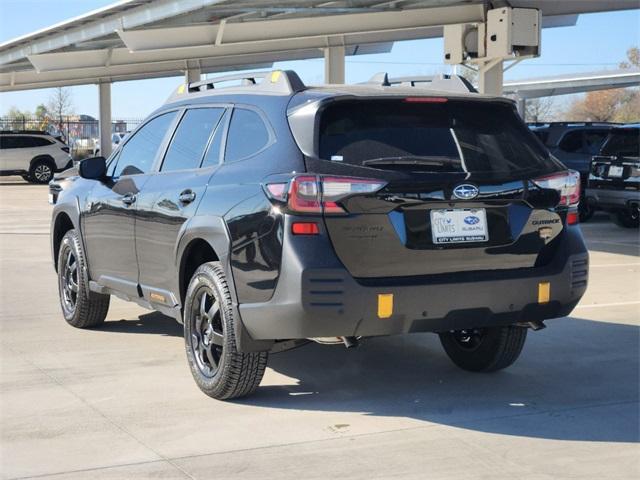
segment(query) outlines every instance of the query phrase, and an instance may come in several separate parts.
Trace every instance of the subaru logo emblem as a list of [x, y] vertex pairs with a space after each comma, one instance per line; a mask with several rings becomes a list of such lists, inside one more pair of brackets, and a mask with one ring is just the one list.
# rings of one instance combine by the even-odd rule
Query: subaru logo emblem
[[459, 199], [468, 200], [472, 199], [478, 196], [479, 192], [478, 188], [472, 185], [468, 184], [463, 184], [454, 188], [453, 193], [454, 196]]
[[478, 217], [474, 216], [468, 216], [464, 218], [464, 222], [469, 225], [475, 225], [479, 223], [480, 221], [480, 219]]

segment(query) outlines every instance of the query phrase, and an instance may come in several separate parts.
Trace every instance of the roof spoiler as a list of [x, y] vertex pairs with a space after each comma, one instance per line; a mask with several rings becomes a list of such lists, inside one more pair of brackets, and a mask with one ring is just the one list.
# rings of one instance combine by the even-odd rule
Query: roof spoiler
[[440, 75], [389, 78], [387, 72], [381, 72], [376, 74], [368, 81], [363, 84], [387, 87], [394, 86], [403, 86], [423, 88], [433, 90], [450, 92], [477, 93], [477, 91], [469, 81], [463, 77], [458, 75], [438, 74]]
[[[300, 78], [294, 71], [286, 70], [275, 70], [264, 72], [252, 72], [240, 74], [235, 74], [217, 77], [180, 85], [167, 101], [174, 101], [185, 97], [185, 95], [193, 94], [226, 88], [229, 88], [260, 92], [269, 92], [285, 94], [294, 94], [307, 88]], [[230, 82], [239, 82], [233, 85], [224, 87], [220, 86], [221, 83]]]

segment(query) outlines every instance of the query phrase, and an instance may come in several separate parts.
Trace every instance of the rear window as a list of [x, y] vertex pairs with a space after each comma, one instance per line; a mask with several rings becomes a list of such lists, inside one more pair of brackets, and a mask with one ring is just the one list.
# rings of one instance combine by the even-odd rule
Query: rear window
[[540, 173], [557, 170], [547, 151], [519, 118], [511, 106], [496, 103], [451, 100], [441, 103], [426, 103], [395, 100], [341, 101], [328, 106], [321, 115], [319, 133], [319, 155], [321, 159], [353, 165], [398, 170], [513, 174]]
[[619, 156], [625, 156], [636, 157], [640, 156], [640, 146], [639, 142], [640, 134], [640, 130], [636, 129], [627, 129], [612, 133], [605, 143], [601, 152], [602, 155]]

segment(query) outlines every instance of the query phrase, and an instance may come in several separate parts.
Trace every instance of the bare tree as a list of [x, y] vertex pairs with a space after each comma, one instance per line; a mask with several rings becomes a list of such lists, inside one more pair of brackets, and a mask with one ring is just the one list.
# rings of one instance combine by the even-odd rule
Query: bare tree
[[552, 97], [543, 97], [539, 98], [526, 99], [525, 120], [528, 122], [538, 122], [553, 121], [555, 114], [555, 103]]
[[57, 124], [58, 131], [66, 137], [64, 134], [64, 129], [63, 116], [72, 113], [72, 96], [70, 88], [58, 87], [53, 90], [46, 108]]
[[53, 90], [47, 105], [47, 111], [54, 116], [57, 120], [61, 122], [64, 115], [68, 115], [72, 113], [73, 106], [72, 101], [72, 94], [70, 89], [65, 87], [58, 87]]

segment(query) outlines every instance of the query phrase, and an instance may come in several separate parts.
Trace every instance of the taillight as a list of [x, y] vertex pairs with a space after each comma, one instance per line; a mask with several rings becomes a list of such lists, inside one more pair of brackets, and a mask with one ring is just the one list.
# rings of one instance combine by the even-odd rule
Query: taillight
[[266, 184], [265, 189], [270, 198], [280, 202], [287, 203], [288, 209], [291, 213], [336, 214], [342, 214], [347, 213], [338, 202], [352, 195], [374, 193], [385, 186], [386, 182], [381, 180], [350, 177], [331, 177], [303, 175], [294, 177], [288, 184], [280, 182]]
[[538, 178], [532, 181], [539, 187], [545, 189], [555, 189], [560, 195], [560, 200], [559, 205], [566, 206], [577, 206], [580, 200], [580, 174], [572, 170], [567, 171]]

